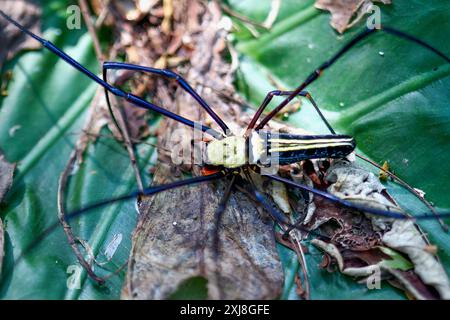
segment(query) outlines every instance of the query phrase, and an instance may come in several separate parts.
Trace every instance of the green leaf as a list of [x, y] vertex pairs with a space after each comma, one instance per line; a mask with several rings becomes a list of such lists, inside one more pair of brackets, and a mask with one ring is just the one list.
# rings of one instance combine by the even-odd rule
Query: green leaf
[[[426, 197], [442, 210], [450, 212], [450, 163], [448, 159], [450, 151], [450, 65], [434, 54], [407, 41], [380, 32], [353, 48], [315, 82], [308, 89], [336, 130], [356, 137], [359, 151], [381, 164], [386, 160], [395, 173], [414, 187], [426, 191]], [[343, 36], [338, 35], [329, 25], [330, 14], [313, 8], [314, 1], [285, 1], [282, 6], [279, 18], [271, 30], [252, 40], [241, 27], [236, 35], [235, 46], [240, 54], [241, 65], [237, 85], [240, 91], [256, 106], [260, 104], [268, 91], [275, 89], [273, 79], [285, 90], [295, 89], [307, 76], [335, 53], [357, 33], [365, 28], [364, 21]], [[382, 24], [410, 33], [450, 55], [450, 43], [445, 30], [450, 30], [450, 3], [437, 0], [427, 2], [403, 0], [394, 0], [393, 5], [381, 6]], [[307, 257], [313, 299], [379, 298], [394, 299], [405, 297], [401, 292], [386, 285], [380, 290], [369, 290], [348, 277], [336, 273], [331, 274], [319, 269], [320, 255], [313, 247]], [[450, 236], [444, 233], [436, 221], [419, 221], [421, 226], [434, 244], [438, 245], [440, 259], [448, 272], [450, 268]], [[290, 116], [289, 124], [319, 133], [328, 133], [327, 129], [310, 105], [305, 101], [300, 111]], [[269, 11], [269, 1], [246, 0], [248, 1], [229, 1], [236, 11], [262, 22]], [[389, 192], [397, 199], [402, 206], [414, 214], [427, 212], [427, 208], [403, 188], [393, 183], [388, 183]], [[286, 269], [286, 288], [282, 298], [296, 298], [293, 276], [298, 267], [291, 254], [281, 249]], [[362, 164], [370, 170], [378, 172], [369, 166]]]
[[188, 279], [181, 284], [175, 293], [173, 293], [168, 299], [177, 300], [203, 300], [207, 299], [208, 295], [207, 285], [208, 281], [202, 277], [194, 277]]
[[[6, 225], [6, 255], [0, 287], [0, 298], [11, 299], [33, 298], [46, 299], [119, 299], [125, 272], [110, 279], [106, 287], [100, 287], [87, 278], [85, 271], [78, 267], [77, 261], [60, 227], [28, 253], [14, 266], [14, 262], [28, 245], [36, 241], [38, 236], [47, 228], [57, 222], [57, 189], [59, 176], [67, 162], [76, 140], [80, 133], [97, 86], [91, 81], [46, 49], [23, 54], [6, 65], [3, 71], [12, 70], [13, 78], [8, 89], [10, 95], [0, 100], [0, 146], [9, 162], [19, 162], [12, 189], [6, 200], [7, 205], [1, 208], [1, 216]], [[136, 188], [134, 177], [127, 154], [121, 145], [109, 138], [100, 138], [96, 144], [89, 146], [83, 162], [73, 174], [67, 196], [68, 210], [73, 210], [94, 201], [125, 193]], [[131, 244], [131, 233], [135, 227], [137, 214], [132, 201], [93, 212], [71, 221], [75, 234], [89, 241], [95, 254], [103, 252], [115, 235], [121, 235], [123, 239], [113, 257], [112, 261], [104, 267], [114, 272], [127, 261]], [[100, 69], [87, 30], [68, 30], [66, 26], [66, 9], [70, 1], [46, 1], [42, 7], [44, 11], [42, 17], [44, 37], [52, 41], [86, 67], [95, 72]], [[154, 150], [142, 147], [139, 151], [141, 168], [148, 161]], [[67, 285], [76, 275], [71, 266], [80, 271], [79, 290]], [[18, 128], [13, 135], [9, 129]], [[100, 274], [108, 274], [96, 267]]]
[[394, 250], [391, 249], [386, 247], [379, 247], [382, 252], [390, 256], [392, 258], [388, 260], [382, 260], [381, 265], [391, 268], [406, 271], [411, 269], [414, 268], [414, 265], [400, 254]]

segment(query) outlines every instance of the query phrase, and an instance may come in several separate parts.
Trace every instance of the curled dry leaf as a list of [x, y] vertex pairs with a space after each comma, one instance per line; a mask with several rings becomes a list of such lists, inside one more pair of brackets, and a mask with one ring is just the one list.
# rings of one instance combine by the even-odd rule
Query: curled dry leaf
[[143, 18], [146, 14], [150, 13], [151, 9], [160, 1], [157, 0], [121, 0], [123, 1], [118, 1], [114, 3], [114, 4], [118, 11], [123, 17], [129, 21], [137, 21]]
[[412, 221], [394, 221], [392, 225], [392, 229], [383, 235], [383, 242], [408, 256], [414, 264], [414, 271], [422, 279], [424, 283], [433, 287], [438, 291], [441, 298], [446, 299], [450, 299], [450, 282], [441, 263], [437, 259], [435, 255], [434, 255], [426, 250], [429, 245]]
[[[0, 19], [0, 43], [2, 44], [0, 47], [0, 70], [4, 62], [12, 58], [19, 52], [26, 49], [36, 49], [40, 47], [40, 44], [30, 37], [28, 37], [15, 27], [4, 19]], [[1, 9], [7, 14], [38, 35], [40, 34], [40, 25], [39, 21], [40, 17], [40, 10], [38, 6], [29, 1], [17, 0], [3, 0], [1, 3]]]
[[[3, 201], [4, 197], [12, 185], [14, 172], [16, 165], [8, 163], [5, 159], [1, 151], [0, 152], [0, 203]], [[4, 253], [4, 233], [3, 224], [0, 218], [0, 276], [1, 274], [2, 264]]]
[[12, 185], [14, 172], [16, 165], [17, 164], [12, 164], [6, 161], [5, 157], [4, 156], [0, 150], [0, 203], [3, 201], [4, 197]]
[[4, 254], [4, 230], [2, 221], [0, 218], [0, 277], [1, 275], [2, 269], [2, 265]]
[[350, 28], [359, 21], [360, 21], [362, 17], [370, 12], [372, 5], [377, 2], [385, 4], [390, 4], [392, 0], [317, 0], [314, 7], [321, 9], [329, 11], [332, 15], [330, 24], [334, 28], [340, 33], [342, 33], [346, 30]]
[[[449, 299], [450, 288], [448, 276], [437, 257], [427, 250], [430, 245], [425, 235], [420, 230], [418, 226], [409, 220], [399, 220], [367, 214], [361, 214], [352, 210], [340, 208], [333, 204], [314, 197], [315, 208], [311, 218], [306, 226], [312, 230], [319, 229], [332, 239], [328, 242], [316, 239], [311, 242], [332, 258], [325, 261], [324, 268], [333, 262], [337, 263], [339, 271], [344, 274], [356, 277], [371, 277], [377, 269], [386, 277], [393, 278], [398, 286], [417, 299]], [[315, 185], [317, 187], [327, 187], [327, 191], [337, 196], [361, 205], [383, 209], [397, 210], [402, 212], [375, 175], [360, 168], [348, 161], [337, 160], [327, 169], [321, 186]]]

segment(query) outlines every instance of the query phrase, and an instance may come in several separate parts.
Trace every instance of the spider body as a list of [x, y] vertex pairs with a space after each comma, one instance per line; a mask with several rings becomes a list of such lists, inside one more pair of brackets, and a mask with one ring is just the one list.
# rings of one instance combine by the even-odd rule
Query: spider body
[[250, 135], [241, 137], [237, 136], [229, 136], [219, 140], [214, 140], [209, 143], [206, 148], [206, 162], [211, 165], [220, 166], [231, 169], [237, 168], [248, 164], [264, 166], [281, 165], [291, 164], [310, 159], [331, 158], [342, 158], [347, 156], [356, 148], [356, 142], [351, 136], [345, 135], [300, 135], [285, 133], [279, 133], [268, 131], [252, 131]]

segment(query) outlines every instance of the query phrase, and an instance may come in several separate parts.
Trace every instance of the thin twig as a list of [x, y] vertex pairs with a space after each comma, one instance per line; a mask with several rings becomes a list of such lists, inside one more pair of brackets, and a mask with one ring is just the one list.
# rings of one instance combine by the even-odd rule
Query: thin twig
[[282, 0], [272, 0], [271, 3], [271, 7], [269, 12], [265, 20], [262, 25], [268, 29], [271, 29], [279, 14], [280, 9]]
[[124, 263], [118, 268], [117, 269], [106, 276], [104, 277], [105, 281], [108, 280], [114, 276], [118, 275], [121, 272], [126, 268], [129, 262], [127, 259]]
[[310, 287], [309, 272], [307, 266], [305, 255], [305, 253], [299, 239], [298, 238], [297, 232], [295, 232], [294, 238], [293, 240], [295, 241], [294, 245], [295, 251], [296, 253], [302, 269], [302, 272], [304, 276], [305, 291], [305, 295], [304, 296], [306, 300], [310, 300]]
[[[304, 278], [305, 289], [304, 290], [305, 294], [304, 295], [305, 299], [308, 300], [310, 299], [310, 287], [309, 272], [307, 266], [306, 260], [301, 243], [301, 237], [299, 240], [298, 234], [298, 230], [294, 230], [290, 231], [293, 232], [293, 237], [290, 233], [292, 248], [296, 254], [301, 267]], [[284, 226], [279, 225], [281, 230], [284, 232], [288, 229]], [[292, 220], [292, 216], [291, 219], [290, 217], [291, 223], [295, 224], [296, 222]]]
[[[143, 191], [144, 188], [142, 179], [137, 163], [136, 157], [132, 143], [130, 138], [129, 129], [126, 123], [124, 111], [120, 110], [114, 116], [118, 121], [120, 126], [119, 131], [122, 136], [125, 145], [129, 154], [131, 165], [135, 173], [136, 180], [139, 190]], [[102, 65], [104, 61], [104, 55], [102, 52], [96, 32], [91, 17], [89, 13], [88, 6], [86, 0], [79, 0], [80, 6], [82, 9], [84, 19], [88, 27], [88, 30], [93, 40], [94, 44], [96, 48], [96, 53], [97, 57], [100, 62], [100, 70], [102, 70]]]
[[[306, 289], [301, 288], [304, 292], [304, 297], [306, 300], [310, 300], [310, 286], [309, 273], [306, 262], [306, 258], [305, 258], [303, 249], [296, 235], [295, 237], [295, 244], [293, 241], [292, 236], [290, 236], [290, 239], [284, 239], [283, 236], [287, 229], [280, 226], [283, 231], [282, 233], [276, 232], [275, 235], [276, 240], [278, 243], [295, 252], [297, 256], [297, 260], [300, 262], [300, 266], [302, 270], [304, 277], [304, 282], [306, 286]], [[301, 281], [300, 277], [299, 279], [300, 283]]]
[[252, 20], [245, 16], [233, 10], [228, 6], [221, 1], [217, 1], [218, 4], [225, 13], [247, 24], [261, 28], [266, 30], [270, 30], [267, 26], [262, 23], [257, 22]]
[[[126, 115], [121, 107], [115, 115], [119, 125], [121, 129], [120, 131], [125, 145], [128, 152], [131, 164], [135, 174], [137, 184], [140, 191], [142, 192], [144, 189], [143, 183], [139, 168], [138, 169], [137, 162], [135, 152], [132, 144], [129, 132], [129, 128], [125, 119]], [[115, 101], [114, 97], [112, 100]]]
[[70, 226], [66, 218], [64, 202], [65, 204], [65, 191], [70, 175], [74, 168], [75, 163], [77, 159], [77, 151], [78, 150], [74, 149], [71, 154], [70, 158], [59, 179], [57, 196], [58, 214], [58, 218], [63, 227], [68, 240], [70, 245], [76, 256], [79, 262], [87, 272], [90, 277], [95, 281], [101, 284], [106, 281], [102, 278], [97, 276], [93, 270], [91, 266], [85, 258], [79, 249], [76, 239]]
[[[85, 259], [78, 246], [76, 238], [66, 218], [65, 205], [65, 194], [71, 172], [72, 172], [79, 153], [78, 146], [76, 146], [71, 155], [59, 179], [57, 196], [58, 200], [58, 218], [64, 229], [64, 231], [73, 250], [79, 262], [84, 268], [93, 280], [99, 283], [104, 283], [105, 279], [97, 276], [93, 270], [89, 262]], [[85, 0], [79, 0], [79, 4], [82, 10], [83, 16], [93, 41], [97, 57], [100, 62], [100, 67], [104, 60], [104, 56], [102, 52], [98, 38], [88, 10], [88, 6]], [[123, 140], [127, 148], [140, 190], [144, 189], [143, 188], [142, 180], [136, 164], [136, 159], [125, 122], [123, 119], [121, 112], [119, 117], [117, 117], [122, 124]], [[103, 89], [98, 89], [96, 95], [90, 107], [93, 109], [98, 103], [98, 99]]]
[[102, 11], [101, 11], [95, 24], [95, 28], [97, 29], [101, 27], [106, 19], [107, 19], [109, 12], [108, 8], [109, 6], [110, 0], [105, 0], [104, 2], [102, 1], [103, 6]]
[[83, 18], [87, 26], [89, 32], [92, 38], [97, 58], [103, 63], [104, 62], [104, 58], [99, 40], [97, 36], [96, 37], [96, 33], [94, 25], [90, 16], [88, 5], [86, 1], [87, 0], [79, 0], [78, 2], [81, 9], [81, 12], [83, 16]]

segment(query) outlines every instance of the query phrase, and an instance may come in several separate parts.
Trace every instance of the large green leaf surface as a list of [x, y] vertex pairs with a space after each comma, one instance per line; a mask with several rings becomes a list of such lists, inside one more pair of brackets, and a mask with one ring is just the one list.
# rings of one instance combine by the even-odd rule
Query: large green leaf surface
[[[442, 210], [450, 211], [450, 165], [448, 161], [450, 150], [450, 65], [434, 54], [411, 43], [380, 32], [355, 47], [324, 73], [322, 77], [307, 88], [337, 131], [355, 136], [360, 151], [379, 164], [386, 160], [397, 174], [413, 186], [426, 192], [426, 197]], [[365, 27], [365, 22], [340, 36], [329, 26], [330, 14], [313, 8], [314, 1], [283, 1], [278, 18], [271, 31], [254, 40], [242, 25], [237, 32], [235, 45], [240, 54], [241, 67], [237, 83], [240, 90], [255, 106], [259, 105], [268, 91], [275, 89], [274, 80], [279, 88], [293, 89], [306, 79], [307, 75], [327, 60], [357, 33]], [[381, 23], [396, 28], [426, 41], [450, 56], [450, 45], [447, 34], [450, 29], [450, 3], [445, 1], [411, 1], [394, 0], [393, 5], [381, 7]], [[318, 251], [310, 246], [311, 254], [307, 255], [312, 299], [393, 299], [405, 297], [401, 292], [385, 285], [379, 290], [371, 290], [338, 273], [331, 274], [318, 268], [321, 259]], [[450, 238], [435, 221], [420, 221], [421, 225], [435, 244], [439, 246], [439, 254], [446, 269], [450, 271]], [[306, 101], [300, 112], [290, 116], [289, 123], [316, 132], [327, 133], [327, 129]], [[235, 10], [258, 21], [263, 21], [270, 9], [270, 1], [230, 1]], [[389, 190], [399, 202], [413, 214], [426, 212], [426, 207], [404, 189], [394, 184], [389, 184]], [[295, 284], [293, 280], [297, 266], [296, 259], [290, 254], [282, 254], [287, 271], [284, 298], [295, 298]]]
[[[82, 271], [80, 289], [68, 289], [68, 267], [78, 264], [61, 229], [51, 234], [12, 268], [15, 258], [49, 226], [57, 221], [56, 196], [58, 177], [65, 165], [87, 114], [87, 110], [97, 86], [46, 50], [24, 53], [5, 66], [4, 70], [12, 70], [14, 77], [9, 86], [9, 95], [0, 100], [0, 146], [9, 161], [19, 163], [13, 187], [4, 206], [0, 208], [2, 218], [6, 223], [6, 260], [0, 286], [0, 298], [93, 299], [114, 299], [119, 298], [124, 272], [110, 279], [105, 287], [96, 286]], [[399, 175], [414, 186], [425, 191], [429, 199], [442, 209], [450, 209], [449, 163], [446, 158], [450, 153], [450, 120], [449, 101], [450, 67], [434, 55], [407, 42], [380, 34], [354, 48], [309, 89], [337, 130], [354, 135], [358, 142], [359, 150], [378, 162], [388, 160]], [[285, 88], [294, 88], [316, 67], [330, 56], [358, 31], [353, 29], [341, 38], [329, 27], [329, 14], [314, 9], [311, 1], [285, 0], [282, 5], [278, 19], [270, 32], [263, 33], [258, 39], [253, 39], [242, 24], [235, 35], [241, 63], [237, 83], [239, 90], [256, 107], [272, 87], [271, 77]], [[126, 152], [119, 144], [108, 138], [103, 138], [89, 147], [84, 160], [72, 177], [67, 200], [71, 209], [93, 201], [125, 193], [136, 187]], [[429, 1], [425, 4], [419, 1], [394, 0], [394, 6], [382, 7], [383, 23], [416, 34], [449, 55], [450, 45], [445, 30], [450, 30], [450, 4], [446, 1]], [[131, 233], [136, 224], [136, 212], [131, 201], [99, 210], [71, 222], [77, 235], [89, 241], [95, 253], [101, 253], [114, 236], [121, 234], [123, 239], [107, 268], [114, 271], [128, 259]], [[319, 269], [322, 254], [311, 246], [307, 258], [313, 299], [399, 299], [404, 297], [403, 293], [384, 284], [381, 290], [370, 290], [348, 277]], [[93, 71], [98, 69], [90, 38], [85, 29], [68, 31], [65, 24], [65, 11], [69, 1], [45, 1], [42, 22], [45, 36]], [[441, 259], [448, 271], [450, 264], [450, 237], [442, 231], [435, 221], [420, 222], [438, 248]], [[256, 20], [263, 21], [270, 7], [270, 0], [258, 1], [253, 0], [241, 1], [229, 0], [230, 7]], [[294, 277], [299, 268], [296, 258], [286, 249], [279, 247], [286, 273], [285, 289], [281, 298], [296, 299]], [[301, 110], [289, 119], [290, 124], [318, 132], [326, 132], [326, 128], [306, 102]], [[414, 213], [425, 211], [425, 207], [401, 187], [389, 183], [389, 190], [403, 205]], [[152, 151], [145, 147], [138, 153], [142, 168], [150, 162]], [[197, 286], [193, 286], [192, 296], [199, 296]], [[19, 128], [12, 136], [10, 130], [14, 127]]]
[[[18, 162], [18, 169], [6, 205], [1, 210], [1, 217], [6, 221], [6, 259], [0, 289], [0, 297], [6, 299], [31, 298], [54, 299], [91, 299], [96, 298], [111, 299], [119, 297], [124, 276], [123, 272], [109, 280], [107, 286], [100, 287], [86, 277], [86, 273], [82, 270], [78, 289], [69, 289], [67, 282], [73, 271], [70, 266], [77, 266], [77, 261], [61, 228], [51, 234], [28, 253], [13, 267], [14, 259], [46, 229], [57, 221], [57, 187], [58, 179], [68, 159], [84, 123], [88, 108], [97, 88], [90, 80], [47, 51], [41, 50], [24, 54], [5, 66], [5, 70], [12, 70], [14, 78], [9, 85], [9, 95], [0, 101], [0, 147], [10, 162]], [[71, 210], [94, 201], [125, 193], [136, 187], [128, 156], [121, 146], [111, 139], [101, 138], [96, 144], [89, 147], [84, 158], [84, 163], [78, 167], [71, 180], [67, 201]], [[72, 222], [75, 233], [89, 242], [95, 253], [103, 252], [107, 244], [116, 236], [121, 235], [123, 239], [107, 268], [113, 272], [123, 265], [128, 257], [131, 233], [136, 224], [136, 211], [132, 201], [89, 213]], [[46, 0], [42, 19], [44, 36], [92, 71], [99, 70], [89, 34], [84, 30], [70, 30], [66, 29], [66, 9], [70, 2]], [[141, 165], [150, 159], [151, 150], [140, 150]], [[10, 128], [18, 128], [12, 135]]]

